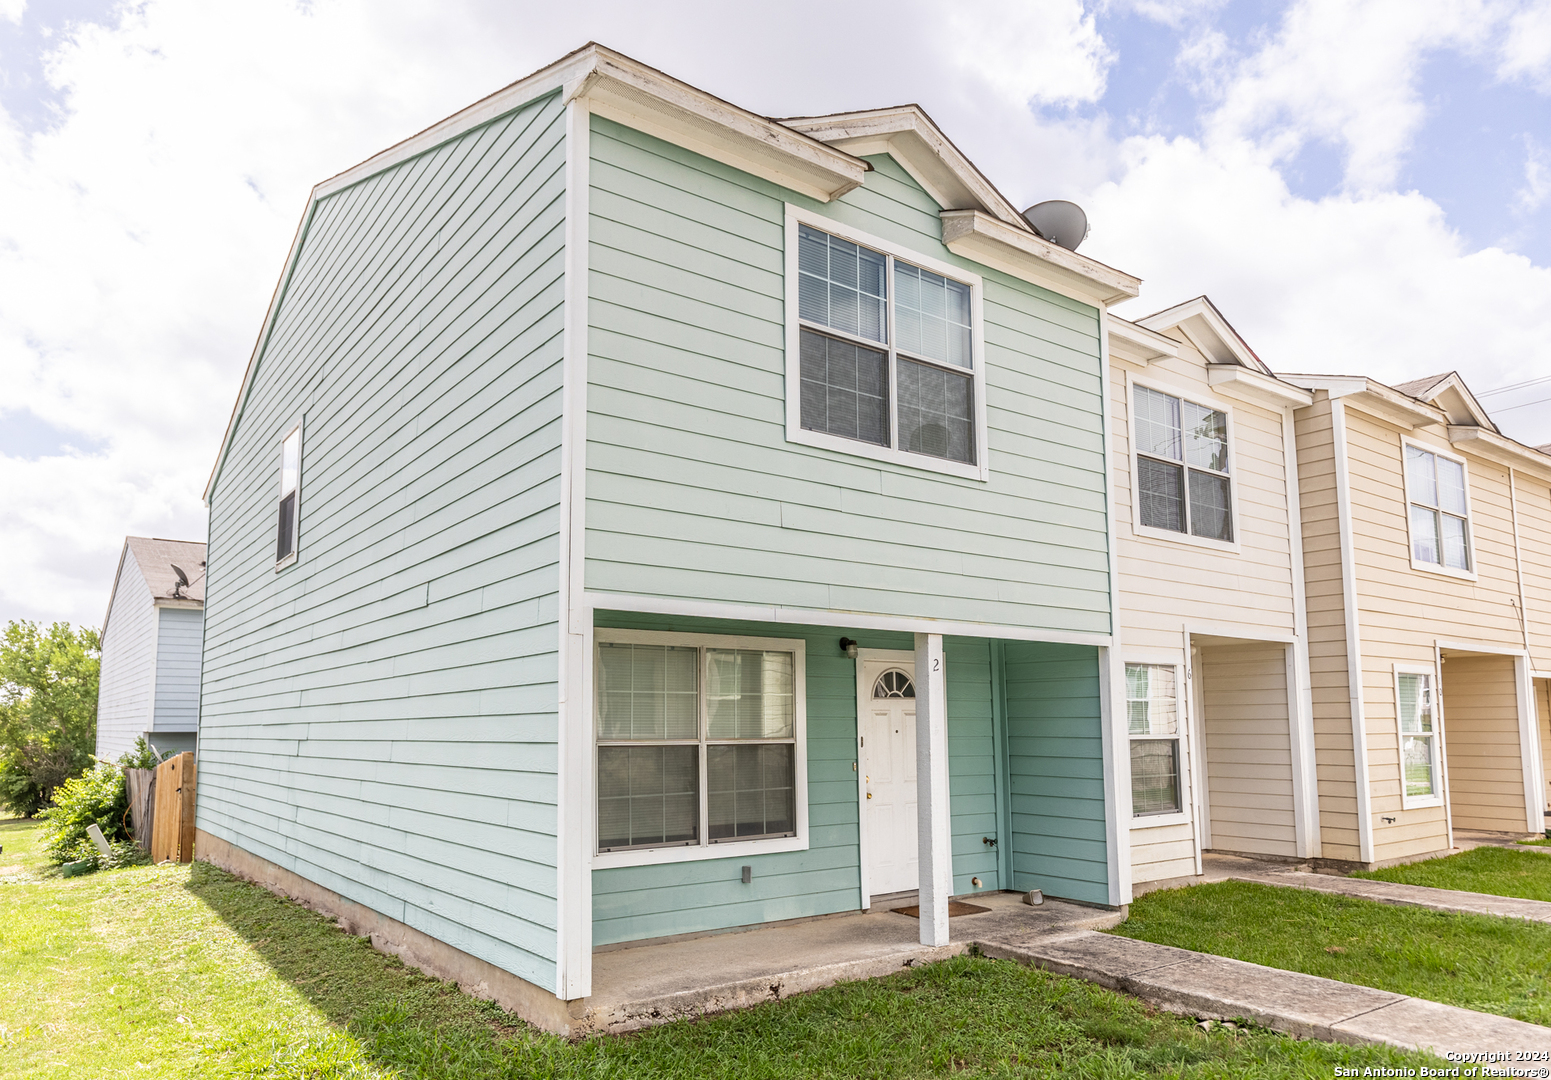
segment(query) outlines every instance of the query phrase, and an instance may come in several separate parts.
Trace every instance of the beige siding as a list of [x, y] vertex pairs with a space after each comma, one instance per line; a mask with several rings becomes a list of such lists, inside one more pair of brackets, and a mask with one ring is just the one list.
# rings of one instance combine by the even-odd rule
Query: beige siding
[[[1543, 767], [1543, 774], [1547, 778], [1547, 788], [1551, 788], [1551, 678], [1534, 680], [1534, 698], [1538, 716], [1537, 721], [1540, 738]], [[1543, 792], [1543, 805], [1551, 812], [1551, 790]]]
[[1296, 419], [1298, 461], [1317, 782], [1323, 858], [1354, 861], [1360, 857], [1352, 724], [1350, 708], [1345, 613], [1337, 502], [1336, 471], [1330, 401], [1320, 392], [1313, 405], [1299, 410]]
[[1443, 681], [1445, 756], [1448, 772], [1448, 786], [1455, 828], [1523, 832], [1525, 828], [1525, 808], [1513, 660], [1509, 657], [1451, 656], [1445, 658]]
[[[1518, 585], [1507, 469], [1461, 451], [1439, 435], [1407, 430], [1353, 408], [1348, 410], [1348, 443], [1363, 660], [1364, 695], [1376, 861], [1411, 857], [1447, 847], [1446, 815], [1441, 807], [1403, 809], [1394, 683], [1395, 663], [1433, 665], [1438, 642], [1453, 642], [1486, 650], [1523, 648], [1517, 608]], [[1457, 758], [1465, 769], [1464, 777], [1449, 773], [1456, 828], [1487, 828], [1481, 820], [1503, 821], [1501, 806], [1516, 798], [1516, 824], [1497, 828], [1523, 828], [1523, 790], [1511, 659], [1483, 658], [1480, 663], [1501, 675], [1502, 702], [1482, 707], [1445, 673], [1444, 702], [1451, 767]], [[1403, 437], [1466, 460], [1475, 580], [1467, 580], [1411, 566], [1403, 464]], [[1461, 749], [1478, 741], [1475, 721], [1454, 740], [1459, 709], [1473, 717], [1481, 707], [1491, 712], [1490, 731], [1507, 722], [1512, 755]], [[1498, 791], [1487, 803], [1481, 802], [1483, 784]], [[1496, 777], [1481, 775], [1481, 769], [1498, 769]]]
[[1515, 478], [1515, 492], [1517, 507], [1532, 669], [1541, 672], [1551, 672], [1551, 484], [1518, 471]]
[[1278, 644], [1214, 646], [1202, 649], [1196, 670], [1202, 698], [1210, 848], [1221, 851], [1292, 857], [1297, 855], [1293, 795], [1293, 780], [1286, 672], [1286, 648]]
[[1195, 846], [1192, 823], [1187, 822], [1155, 827], [1134, 827], [1131, 834], [1133, 873], [1133, 881], [1138, 884], [1195, 875]]
[[[1205, 360], [1189, 343], [1182, 343], [1181, 355], [1144, 366], [1117, 360], [1112, 365], [1113, 458], [1122, 643], [1127, 659], [1185, 664], [1186, 632], [1223, 634], [1246, 638], [1291, 636], [1295, 631], [1289, 507], [1281, 410], [1224, 398], [1210, 389]], [[1132, 380], [1229, 412], [1232, 491], [1236, 512], [1237, 550], [1138, 534], [1134, 529], [1130, 400]], [[1143, 818], [1131, 833], [1133, 880], [1139, 883], [1195, 874], [1195, 822], [1147, 826]], [[1217, 765], [1221, 776], [1207, 778], [1228, 790], [1253, 785], [1252, 774], [1235, 776], [1238, 763], [1229, 756]], [[1275, 684], [1282, 720], [1281, 754], [1287, 756], [1288, 695], [1284, 669], [1279, 667]], [[1189, 787], [1192, 741], [1188, 731], [1181, 731], [1183, 784], [1187, 814], [1193, 803]], [[1270, 646], [1281, 656], [1282, 645]]]

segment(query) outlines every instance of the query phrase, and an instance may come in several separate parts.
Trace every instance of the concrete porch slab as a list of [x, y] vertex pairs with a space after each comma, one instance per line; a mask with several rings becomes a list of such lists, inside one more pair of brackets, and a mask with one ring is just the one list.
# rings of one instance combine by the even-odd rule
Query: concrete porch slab
[[915, 964], [944, 959], [967, 951], [972, 943], [993, 940], [1029, 941], [1048, 934], [1118, 926], [1125, 914], [1051, 900], [1037, 907], [1023, 904], [1019, 894], [974, 895], [973, 902], [991, 909], [984, 913], [957, 917], [950, 920], [950, 944], [936, 948], [919, 945], [919, 921], [885, 909], [595, 953], [593, 963], [593, 993], [575, 1020], [573, 1031], [617, 1033], [775, 1000], [841, 982], [880, 977]]

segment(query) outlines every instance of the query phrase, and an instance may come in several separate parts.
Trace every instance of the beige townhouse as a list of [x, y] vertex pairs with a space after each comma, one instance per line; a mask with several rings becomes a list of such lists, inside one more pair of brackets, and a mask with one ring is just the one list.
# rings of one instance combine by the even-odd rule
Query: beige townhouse
[[1312, 402], [1296, 410], [1298, 464], [1322, 858], [1336, 864], [1385, 865], [1447, 851], [1463, 831], [1529, 834], [1544, 829], [1551, 684], [1551, 455], [1503, 436], [1459, 376], [1452, 373], [1390, 387], [1361, 376], [1282, 375], [1312, 393]]
[[1132, 323], [1110, 316], [1107, 334], [1111, 372], [1112, 463], [1130, 771], [1130, 877], [1136, 892], [1189, 880], [1202, 872], [1202, 852], [1210, 850], [1292, 860], [1319, 857], [1320, 851], [1299, 516], [1294, 410], [1311, 405], [1311, 392], [1276, 377], [1204, 296]]

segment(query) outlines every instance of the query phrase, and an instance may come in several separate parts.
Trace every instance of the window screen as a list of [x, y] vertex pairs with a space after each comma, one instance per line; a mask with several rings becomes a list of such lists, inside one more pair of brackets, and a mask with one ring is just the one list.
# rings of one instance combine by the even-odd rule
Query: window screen
[[1233, 541], [1231, 480], [1228, 474], [1227, 418], [1224, 412], [1138, 385], [1133, 395], [1136, 466], [1137, 521], [1143, 526], [1229, 542]]
[[972, 415], [972, 380], [968, 377], [901, 358], [898, 362], [899, 384], [899, 420], [901, 449], [967, 463], [974, 463], [974, 425]]
[[800, 413], [802, 427], [875, 444], [889, 445], [887, 353], [805, 330], [800, 334], [801, 372]]
[[1181, 792], [1178, 701], [1175, 668], [1169, 665], [1126, 664], [1128, 730], [1131, 737], [1132, 794], [1134, 816], [1144, 816], [1179, 812], [1182, 808]]
[[1405, 451], [1406, 484], [1413, 559], [1417, 561], [1465, 571], [1471, 568], [1467, 523], [1468, 517], [1464, 467], [1461, 463], [1406, 444]]

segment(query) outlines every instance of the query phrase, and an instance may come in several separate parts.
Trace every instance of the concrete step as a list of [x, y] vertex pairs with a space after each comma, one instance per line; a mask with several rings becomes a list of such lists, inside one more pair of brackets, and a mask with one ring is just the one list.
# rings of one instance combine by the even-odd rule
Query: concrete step
[[1427, 1050], [1442, 1056], [1510, 1051], [1551, 1051], [1551, 1028], [1361, 986], [1082, 929], [1016, 943], [981, 942], [985, 955], [1013, 959], [1128, 993], [1165, 1010], [1193, 1017], [1229, 1020], [1241, 1018], [1285, 1034], [1351, 1044], [1386, 1044], [1404, 1049]]

